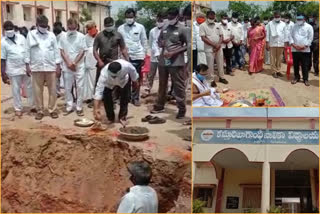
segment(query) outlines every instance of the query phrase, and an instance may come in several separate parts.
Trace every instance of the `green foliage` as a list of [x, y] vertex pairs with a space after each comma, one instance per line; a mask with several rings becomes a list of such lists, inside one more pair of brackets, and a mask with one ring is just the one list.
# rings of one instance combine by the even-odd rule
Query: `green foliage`
[[319, 2], [310, 2], [312, 1], [308, 2], [298, 8], [298, 12], [300, 12], [304, 13], [304, 14], [309, 16], [310, 15], [317, 15], [318, 17], [319, 11]]
[[247, 208], [249, 209], [245, 209], [244, 212], [245, 213], [258, 213], [258, 211], [256, 209], [252, 208]]
[[229, 4], [228, 9], [230, 13], [236, 12], [238, 13], [240, 18], [243, 18], [244, 16], [253, 17], [260, 15], [262, 8], [261, 10], [261, 6], [251, 3], [250, 4], [243, 1], [230, 1]]
[[319, 213], [319, 208], [315, 207], [313, 207], [312, 213]]
[[268, 210], [266, 211], [269, 213], [285, 213], [286, 212], [285, 209], [280, 206], [273, 206]]
[[86, 8], [83, 8], [81, 11], [80, 15], [80, 19], [79, 20], [82, 25], [85, 25], [86, 22], [90, 20], [92, 20], [92, 15], [90, 11]]
[[193, 201], [193, 208], [192, 206], [193, 212], [191, 213], [204, 213], [204, 212], [203, 208], [206, 202], [202, 201], [198, 199], [197, 199]]

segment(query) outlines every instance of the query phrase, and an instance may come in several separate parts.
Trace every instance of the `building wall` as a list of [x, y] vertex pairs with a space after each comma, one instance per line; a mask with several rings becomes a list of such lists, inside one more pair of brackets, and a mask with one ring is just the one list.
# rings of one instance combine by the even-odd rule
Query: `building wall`
[[[262, 170], [260, 169], [225, 169], [224, 189], [223, 190], [223, 200], [221, 210], [224, 213], [239, 213], [243, 212], [242, 205], [242, 188], [240, 184], [261, 184], [262, 174]], [[237, 209], [228, 209], [226, 208], [227, 196], [234, 196], [239, 197], [239, 208]]]
[[[37, 1], [36, 4], [37, 6], [41, 6], [48, 7], [44, 11], [44, 15], [46, 15], [49, 20], [49, 24], [52, 29], [52, 24], [56, 21], [56, 10], [61, 10], [61, 15], [60, 20], [66, 29], [66, 23], [67, 19], [71, 17], [71, 12], [81, 12], [81, 7], [87, 8], [88, 3], [85, 1], [81, 2], [73, 1], [67, 1], [67, 6], [65, 1]], [[12, 5], [12, 18], [6, 14], [6, 7], [3, 8], [4, 13], [3, 15], [4, 21], [10, 19], [16, 25], [20, 27], [25, 26], [28, 28], [36, 24], [36, 12], [35, 7], [31, 7], [31, 21], [25, 21], [24, 18], [23, 5], [35, 5], [34, 1], [15, 1], [19, 4]], [[103, 29], [103, 21], [105, 17], [110, 16], [110, 2], [96, 3], [94, 1], [90, 1], [90, 5], [94, 5], [93, 10], [91, 10], [91, 6], [89, 9], [92, 15], [92, 18], [96, 23], [99, 30]]]

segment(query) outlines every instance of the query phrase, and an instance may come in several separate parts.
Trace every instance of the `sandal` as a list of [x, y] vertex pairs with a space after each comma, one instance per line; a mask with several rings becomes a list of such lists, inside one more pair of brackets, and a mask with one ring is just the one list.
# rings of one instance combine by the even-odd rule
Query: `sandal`
[[41, 120], [44, 116], [45, 115], [41, 112], [37, 112], [39, 113], [36, 113], [35, 119], [37, 120]]
[[84, 116], [84, 114], [83, 110], [78, 110], [77, 109], [76, 114], [81, 117], [82, 116]]
[[67, 111], [62, 115], [65, 116], [66, 116], [74, 112], [73, 110], [69, 110], [71, 111]]
[[150, 125], [151, 124], [162, 124], [166, 122], [166, 120], [162, 118], [156, 117], [152, 118], [154, 119], [148, 121]]
[[147, 122], [155, 118], [155, 117], [151, 115], [148, 115], [140, 120], [143, 122]]
[[57, 112], [53, 112], [51, 113], [50, 114], [51, 118], [53, 119], [57, 119], [59, 117]]
[[293, 79], [291, 82], [291, 84], [295, 84], [300, 81], [297, 79]]

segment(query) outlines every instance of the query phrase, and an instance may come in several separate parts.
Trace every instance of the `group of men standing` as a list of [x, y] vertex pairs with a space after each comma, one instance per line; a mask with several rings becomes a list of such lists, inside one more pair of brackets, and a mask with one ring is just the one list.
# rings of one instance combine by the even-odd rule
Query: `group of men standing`
[[[6, 35], [2, 38], [1, 51], [1, 72], [3, 83], [12, 85], [15, 112], [17, 116], [22, 116], [21, 87], [27, 92], [28, 103], [32, 111], [36, 113], [35, 119], [40, 120], [44, 117], [44, 109], [43, 90], [46, 85], [48, 89], [49, 99], [48, 110], [51, 117], [55, 119], [59, 117], [56, 107], [57, 96], [61, 95], [60, 87], [64, 86], [66, 107], [63, 115], [68, 115], [75, 111], [78, 116], [84, 116], [83, 106], [86, 101], [89, 107], [94, 107], [94, 118], [101, 120], [100, 104], [104, 105], [109, 123], [115, 122], [114, 105], [116, 100], [120, 100], [120, 110], [118, 120], [125, 123], [128, 112], [128, 103], [130, 102], [137, 107], [141, 105], [140, 100], [140, 88], [142, 84], [142, 70], [149, 47], [145, 27], [136, 22], [136, 11], [130, 8], [125, 11], [125, 23], [116, 28], [114, 20], [110, 17], [104, 19], [104, 29], [99, 33], [94, 21], [86, 22], [86, 36], [79, 31], [79, 25], [76, 19], [70, 18], [67, 22], [67, 29], [66, 33], [60, 21], [53, 24], [53, 33], [48, 30], [48, 18], [43, 15], [38, 16], [36, 22], [37, 27], [26, 34], [26, 38], [22, 35], [14, 32], [14, 24], [10, 21], [6, 21], [3, 26]], [[158, 14], [156, 25], [150, 32], [151, 68], [148, 77], [148, 87], [146, 91], [150, 94], [155, 74], [159, 69], [159, 89], [158, 98], [151, 113], [158, 113], [163, 112], [168, 90], [168, 77], [171, 77], [173, 91], [179, 111], [176, 118], [184, 118], [186, 111], [186, 89], [187, 63], [191, 59], [185, 60], [185, 53], [190, 46], [191, 26], [182, 26], [179, 22], [179, 9], [169, 9], [166, 14]], [[191, 18], [191, 6], [184, 13], [190, 13], [187, 17]]]
[[290, 14], [286, 14], [282, 18], [280, 12], [275, 11], [270, 22], [268, 18], [261, 22], [259, 17], [252, 18], [244, 17], [243, 23], [240, 23], [239, 14], [235, 12], [232, 15], [231, 19], [225, 14], [222, 13], [220, 23], [216, 20], [216, 15], [214, 11], [208, 11], [205, 17], [203, 13], [196, 14], [196, 20], [193, 25], [193, 66], [195, 69], [197, 65], [204, 64], [208, 66], [210, 74], [208, 78], [213, 77], [215, 81], [228, 84], [224, 74], [234, 76], [234, 69], [245, 70], [245, 54], [249, 52], [249, 64], [248, 69], [249, 75], [263, 71], [263, 63], [271, 64], [272, 76], [276, 78], [283, 76], [281, 72], [281, 64], [283, 60], [284, 51], [292, 50], [294, 70], [294, 78], [291, 83], [294, 84], [302, 80], [298, 70], [301, 65], [302, 71], [302, 79], [305, 85], [309, 87], [308, 74], [312, 65], [311, 56], [313, 53], [313, 63], [315, 76], [319, 75], [318, 49], [319, 51], [318, 32], [319, 28], [315, 15], [309, 18], [302, 14], [297, 14], [296, 18], [296, 24], [292, 22]]

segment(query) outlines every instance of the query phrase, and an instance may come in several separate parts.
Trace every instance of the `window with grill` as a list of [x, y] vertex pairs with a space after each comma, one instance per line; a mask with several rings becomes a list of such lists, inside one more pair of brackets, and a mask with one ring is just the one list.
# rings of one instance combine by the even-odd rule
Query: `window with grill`
[[213, 198], [213, 188], [207, 187], [195, 187], [194, 192], [194, 198], [202, 201], [206, 203], [205, 204], [204, 207], [208, 208], [212, 208]]

